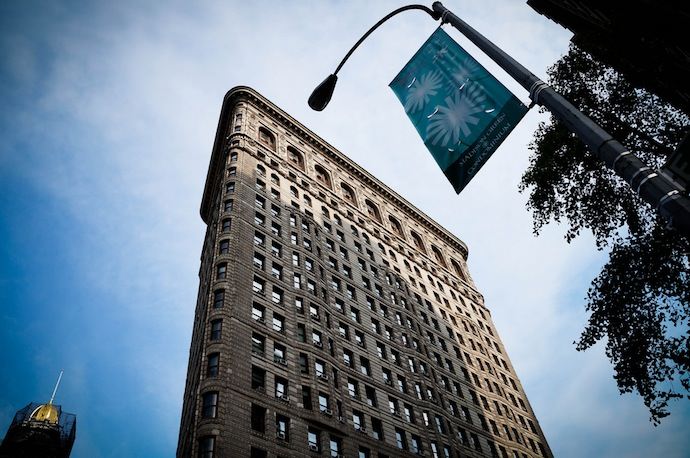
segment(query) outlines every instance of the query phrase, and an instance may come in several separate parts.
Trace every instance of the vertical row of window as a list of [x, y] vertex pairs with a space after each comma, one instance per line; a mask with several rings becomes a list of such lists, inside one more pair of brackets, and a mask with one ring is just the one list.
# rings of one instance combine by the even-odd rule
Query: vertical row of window
[[[234, 206], [234, 200], [230, 197], [235, 191], [235, 181], [226, 181], [225, 186], [226, 197], [223, 201], [222, 211], [224, 215], [221, 219], [220, 232], [225, 233], [230, 232], [232, 224], [230, 216]], [[209, 391], [202, 394], [201, 401], [201, 417], [207, 419], [216, 418], [218, 414], [218, 403], [219, 393], [215, 391]], [[218, 377], [220, 372], [221, 352], [212, 352], [206, 355], [206, 364], [205, 375], [209, 378]], [[214, 458], [216, 436], [203, 436], [199, 442], [199, 456], [203, 458]], [[209, 323], [209, 341], [213, 342], [221, 340], [223, 324], [222, 318], [212, 318]], [[226, 299], [224, 289], [213, 290], [212, 309], [223, 309]], [[216, 265], [215, 276], [217, 280], [226, 279], [228, 274], [228, 262], [222, 262]], [[218, 244], [218, 255], [228, 254], [230, 249], [230, 239], [221, 239]], [[227, 178], [234, 180], [237, 173], [237, 166], [231, 165], [227, 170]], [[238, 153], [233, 151], [227, 159], [230, 164], [236, 163], [238, 159]]]

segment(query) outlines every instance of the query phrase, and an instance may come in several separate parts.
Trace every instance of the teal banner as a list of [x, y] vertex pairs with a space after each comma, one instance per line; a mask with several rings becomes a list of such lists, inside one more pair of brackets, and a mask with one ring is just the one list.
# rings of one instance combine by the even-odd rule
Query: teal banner
[[439, 27], [410, 60], [390, 84], [422, 139], [435, 160], [458, 193], [464, 188], [527, 112], [527, 107]]

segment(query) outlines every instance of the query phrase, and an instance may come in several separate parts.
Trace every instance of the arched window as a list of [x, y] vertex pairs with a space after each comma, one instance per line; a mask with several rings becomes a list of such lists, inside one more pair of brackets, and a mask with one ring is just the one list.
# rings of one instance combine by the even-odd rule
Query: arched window
[[412, 231], [411, 230], [411, 234], [413, 241], [414, 244], [417, 249], [426, 254], [426, 250], [421, 238], [416, 232]]
[[316, 177], [317, 181], [329, 188], [332, 188], [330, 174], [321, 166], [317, 164], [314, 168], [315, 169]]
[[258, 164], [257, 167], [257, 174], [260, 176], [265, 176], [266, 172], [266, 170], [264, 166], [260, 164]]
[[330, 218], [330, 213], [328, 209], [324, 206], [321, 207], [322, 212], [325, 217]]
[[458, 262], [451, 258], [451, 264], [458, 277], [462, 280], [466, 280], [466, 276]]
[[368, 199], [366, 199], [365, 202], [366, 207], [368, 215], [380, 223], [382, 222], [379, 210], [377, 206], [372, 202]]
[[356, 199], [354, 191], [351, 187], [344, 183], [341, 183], [341, 187], [343, 196], [346, 201], [356, 206]]
[[400, 237], [404, 238], [402, 227], [399, 221], [394, 217], [390, 215], [389, 216], [389, 220], [394, 233]]
[[447, 264], [440, 251], [437, 247], [432, 245], [432, 251], [437, 262], [443, 266], [443, 267], [447, 267]]
[[290, 189], [290, 193], [293, 198], [299, 198], [299, 194], [297, 188], [293, 186], [291, 186]]
[[297, 168], [304, 171], [304, 158], [302, 154], [292, 146], [287, 146], [287, 158], [290, 163]]
[[271, 174], [271, 178], [270, 176], [271, 181], [273, 184], [278, 185], [280, 184], [280, 180], [278, 176], [275, 174]]
[[274, 134], [269, 131], [269, 130], [262, 126], [263, 127], [259, 127], [259, 141], [274, 152], [276, 149], [276, 140]]

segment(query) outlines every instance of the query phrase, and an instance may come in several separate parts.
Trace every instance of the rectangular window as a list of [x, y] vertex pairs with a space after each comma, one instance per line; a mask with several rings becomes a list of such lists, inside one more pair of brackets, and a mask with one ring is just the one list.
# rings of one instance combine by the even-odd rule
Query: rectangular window
[[348, 367], [352, 367], [352, 361], [353, 355], [351, 351], [346, 349], [344, 349], [343, 352], [343, 358], [344, 362]]
[[214, 293], [213, 308], [218, 309], [218, 308], [222, 308], [224, 303], [224, 290], [216, 290]]
[[215, 454], [215, 436], [205, 436], [200, 439], [199, 446], [199, 458], [214, 458]]
[[283, 365], [287, 365], [287, 359], [286, 350], [285, 346], [281, 345], [277, 343], [273, 343], [273, 361]]
[[407, 444], [406, 435], [404, 431], [398, 428], [395, 428], [396, 442], [397, 447], [402, 450], [406, 450], [407, 448]]
[[364, 415], [361, 411], [353, 410], [353, 425], [356, 430], [366, 431], [364, 420]]
[[370, 362], [367, 358], [360, 356], [360, 369], [362, 374], [367, 376], [371, 376], [372, 372], [371, 371], [371, 366]]
[[308, 430], [308, 446], [310, 451], [317, 452], [321, 452], [320, 439], [320, 432], [314, 428], [310, 427]]
[[284, 415], [276, 414], [276, 436], [278, 440], [289, 441], [289, 431], [290, 419]]
[[319, 398], [319, 409], [322, 413], [329, 414], [330, 414], [329, 398], [328, 395], [327, 395], [323, 393], [319, 393], [318, 400]]
[[264, 268], [265, 261], [265, 257], [259, 253], [255, 252], [253, 258], [253, 264], [255, 268], [259, 270], [263, 270]]
[[365, 386], [365, 392], [366, 396], [367, 404], [373, 407], [377, 407], [377, 402], [375, 390], [374, 388], [367, 386]]
[[302, 389], [302, 403], [304, 408], [308, 410], [312, 410], [312, 405], [311, 390], [308, 386], [303, 386]]
[[265, 431], [266, 408], [252, 403], [251, 408], [251, 426], [252, 430], [262, 433], [266, 432]]
[[217, 273], [216, 278], [219, 279], [224, 279], [226, 278], [227, 270], [227, 265], [226, 263], [222, 263], [217, 266]]
[[222, 319], [216, 319], [211, 321], [211, 323], [210, 340], [215, 341], [215, 340], [219, 340], [221, 339], [222, 327]]
[[252, 352], [256, 354], [263, 355], [265, 350], [265, 337], [261, 335], [256, 333], [252, 333]]
[[315, 372], [318, 378], [319, 377], [323, 377], [325, 374], [325, 366], [324, 362], [319, 360], [315, 360]]
[[218, 392], [214, 391], [210, 392], [207, 392], [202, 395], [202, 409], [201, 414], [202, 418], [216, 418], [217, 414], [218, 396]]
[[351, 398], [355, 399], [359, 399], [359, 389], [358, 382], [355, 380], [349, 378], [348, 381], [348, 391]]
[[420, 437], [413, 434], [411, 436], [410, 447], [410, 451], [414, 454], [421, 454], [422, 450], [421, 445], [421, 441]]
[[207, 364], [207, 377], [214, 377], [218, 376], [219, 370], [219, 360], [220, 354], [216, 352], [217, 353], [212, 353], [208, 355]]
[[341, 452], [342, 448], [342, 440], [339, 438], [332, 436], [330, 438], [330, 456], [333, 458], [338, 458], [342, 456], [340, 452]]
[[252, 388], [261, 391], [265, 391], [265, 380], [266, 372], [265, 370], [255, 366], [252, 366]]
[[265, 307], [259, 304], [255, 303], [253, 303], [252, 308], [252, 319], [253, 319], [260, 322], [264, 322], [265, 318], [264, 319], [265, 313]]
[[300, 372], [303, 374], [309, 374], [309, 363], [307, 354], [304, 353], [300, 353], [299, 356], [300, 368]]
[[272, 243], [271, 250], [272, 256], [280, 258], [282, 255], [282, 246], [277, 242], [273, 241]]
[[322, 337], [320, 332], [316, 330], [312, 330], [312, 343], [316, 346], [320, 348], [322, 347]]
[[273, 315], [273, 319], [272, 324], [273, 330], [274, 330], [281, 333], [285, 331], [284, 324], [285, 318], [281, 315], [278, 314], [274, 312]]
[[263, 295], [264, 293], [265, 282], [264, 280], [260, 278], [255, 276], [253, 280], [253, 291], [258, 294]]
[[282, 280], [282, 276], [283, 270], [282, 266], [274, 262], [271, 267], [271, 275], [275, 278], [279, 280]]
[[282, 305], [283, 301], [283, 294], [284, 296], [283, 290], [275, 286], [273, 287], [272, 296], [272, 302], [279, 305]]
[[273, 236], [277, 237], [281, 237], [282, 230], [280, 225], [276, 223], [272, 223], [271, 228], [271, 229]]
[[390, 396], [388, 397], [389, 401], [389, 403], [388, 401], [390, 413], [397, 416], [399, 413], [398, 400], [395, 398]]

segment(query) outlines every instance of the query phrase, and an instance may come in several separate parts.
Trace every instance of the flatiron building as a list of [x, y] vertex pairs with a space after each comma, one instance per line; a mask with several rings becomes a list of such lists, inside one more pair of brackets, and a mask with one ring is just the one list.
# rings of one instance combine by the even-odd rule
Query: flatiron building
[[467, 270], [467, 245], [256, 91], [244, 86], [230, 90], [224, 99], [201, 205], [201, 216], [207, 227], [201, 258], [200, 279], [178, 443], [177, 457], [365, 457], [552, 457], [550, 449], [486, 307]]

